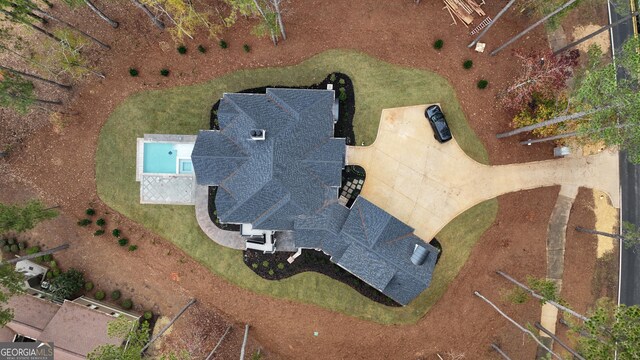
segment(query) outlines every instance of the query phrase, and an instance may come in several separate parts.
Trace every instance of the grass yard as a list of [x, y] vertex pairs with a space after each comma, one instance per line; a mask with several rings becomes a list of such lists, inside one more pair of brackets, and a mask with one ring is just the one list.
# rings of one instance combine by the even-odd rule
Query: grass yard
[[296, 66], [238, 71], [199, 85], [145, 92], [131, 96], [114, 111], [101, 131], [96, 157], [96, 179], [99, 197], [111, 207], [174, 243], [213, 272], [239, 286], [267, 295], [310, 303], [357, 317], [386, 324], [411, 323], [418, 321], [441, 296], [462, 267], [479, 238], [493, 222], [497, 213], [496, 199], [479, 204], [458, 217], [444, 228], [437, 236], [444, 250], [435, 272], [431, 286], [408, 306], [397, 308], [387, 307], [369, 300], [347, 286], [318, 273], [305, 273], [280, 281], [270, 281], [260, 278], [244, 265], [241, 252], [219, 246], [200, 231], [192, 206], [139, 205], [139, 184], [135, 180], [136, 139], [146, 133], [195, 134], [201, 129], [208, 129], [210, 107], [226, 92], [271, 85], [302, 86], [319, 82], [332, 72], [338, 71], [348, 74], [354, 82], [356, 102], [354, 125], [357, 143], [371, 144], [375, 139], [382, 109], [429, 103], [441, 103], [457, 141], [465, 152], [476, 161], [487, 164], [489, 159], [486, 151], [467, 123], [453, 89], [445, 79], [432, 72], [394, 66], [353, 51], [332, 50], [320, 54]]

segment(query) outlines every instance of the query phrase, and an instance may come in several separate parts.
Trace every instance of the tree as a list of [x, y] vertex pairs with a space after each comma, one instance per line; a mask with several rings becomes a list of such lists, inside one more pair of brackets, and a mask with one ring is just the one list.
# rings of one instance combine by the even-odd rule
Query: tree
[[617, 359], [624, 360], [640, 359], [640, 331], [640, 309], [637, 305], [629, 306], [622, 304], [618, 306], [612, 301], [606, 298], [602, 298], [597, 303], [596, 307], [588, 321], [577, 329], [585, 334], [578, 339], [579, 350], [584, 357], [588, 359], [613, 359], [617, 353]]
[[[23, 284], [24, 280], [24, 276], [20, 273], [16, 272], [13, 266], [9, 264], [0, 264], [0, 304], [6, 304], [10, 298], [14, 295], [20, 294], [24, 292]], [[13, 319], [13, 310], [3, 306], [0, 310], [0, 327], [4, 327], [9, 322]]]
[[142, 10], [151, 20], [154, 24], [157, 27], [161, 30], [164, 30], [165, 26], [165, 25], [162, 21], [158, 19], [158, 17], [149, 10], [147, 6], [142, 3], [138, 0], [132, 0], [135, 6]]
[[46, 79], [36, 75], [27, 73], [20, 71], [7, 67], [0, 65], [0, 70], [5, 70], [20, 76], [29, 78], [41, 81], [50, 84], [60, 87], [64, 89], [71, 89], [71, 86], [69, 85], [62, 84], [52, 80]]
[[92, 360], [138, 360], [142, 359], [142, 349], [149, 339], [149, 322], [143, 321], [138, 328], [135, 322], [128, 320], [123, 317], [121, 317], [108, 324], [107, 331], [108, 336], [117, 339], [125, 339], [125, 346], [120, 346], [111, 344], [105, 345], [101, 345], [96, 348], [87, 355], [87, 359]]
[[585, 228], [578, 226], [575, 229], [578, 231], [591, 234], [604, 236], [620, 240], [625, 249], [631, 249], [640, 244], [640, 230], [635, 224], [628, 222], [624, 221], [622, 224], [622, 234], [616, 234], [599, 231]]
[[58, 215], [57, 211], [48, 208], [44, 208], [43, 204], [36, 200], [31, 200], [22, 207], [15, 205], [7, 205], [0, 203], [0, 235], [9, 231], [22, 232], [32, 229], [40, 221], [54, 218]]
[[0, 74], [0, 107], [11, 108], [15, 109], [18, 113], [25, 114], [36, 100], [34, 93], [34, 88], [32, 83], [17, 76], [8, 74]]
[[76, 7], [84, 3], [85, 4], [104, 21], [114, 28], [117, 28], [119, 25], [119, 23], [111, 19], [98, 8], [89, 0], [62, 0], [71, 7]]
[[494, 18], [483, 30], [468, 46], [468, 48], [470, 48], [476, 45], [480, 40], [497, 21], [514, 3], [517, 0], [510, 0], [499, 12]]
[[53, 299], [57, 301], [62, 301], [65, 299], [69, 299], [81, 289], [83, 288], [85, 282], [83, 273], [77, 270], [72, 268], [56, 277], [52, 280], [50, 288], [50, 294]]
[[521, 62], [523, 69], [512, 85], [510, 85], [501, 99], [502, 105], [510, 109], [519, 110], [532, 102], [535, 93], [544, 98], [555, 97], [556, 93], [566, 86], [566, 81], [573, 75], [573, 70], [578, 64], [579, 51], [575, 50], [568, 53], [557, 56], [553, 54], [550, 50], [541, 50], [525, 54], [521, 52], [516, 52], [515, 55]]
[[61, 38], [60, 43], [51, 43], [52, 54], [48, 59], [51, 61], [64, 72], [75, 78], [80, 78], [86, 74], [91, 73], [101, 78], [106, 76], [89, 65], [89, 60], [85, 57], [81, 51], [87, 43], [86, 40], [67, 30], [60, 30], [55, 33]]
[[254, 27], [253, 32], [258, 37], [269, 35], [275, 46], [278, 42], [278, 31], [282, 34], [284, 40], [286, 37], [281, 17], [280, 0], [225, 0], [230, 6], [232, 11], [228, 17], [224, 19], [226, 26], [232, 26], [238, 18], [238, 14], [245, 16], [260, 17], [260, 23]]
[[185, 36], [193, 40], [193, 34], [200, 28], [206, 29], [209, 33], [209, 37], [216, 38], [222, 29], [221, 25], [211, 22], [209, 12], [205, 11], [200, 11], [195, 8], [193, 1], [177, 0], [139, 0], [142, 4], [154, 9], [156, 13], [166, 16], [174, 26], [168, 30], [175, 41], [181, 41]]

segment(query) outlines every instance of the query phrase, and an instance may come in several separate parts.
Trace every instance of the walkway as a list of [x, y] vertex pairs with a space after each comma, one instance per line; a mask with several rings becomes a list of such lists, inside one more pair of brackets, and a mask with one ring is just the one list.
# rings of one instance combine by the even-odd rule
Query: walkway
[[361, 193], [367, 199], [414, 228], [417, 236], [429, 241], [448, 223], [464, 211], [479, 203], [507, 193], [547, 186], [566, 185], [599, 189], [607, 193], [615, 207], [620, 207], [618, 176], [618, 160], [617, 153], [606, 151], [587, 157], [565, 158], [545, 161], [497, 166], [483, 165], [468, 157], [454, 139], [444, 144], [438, 144], [424, 115], [425, 105], [383, 110], [377, 137], [372, 145], [365, 147], [347, 147], [347, 164], [364, 166], [366, 173], [366, 180]]
[[196, 185], [195, 194], [195, 211], [197, 221], [201, 229], [210, 239], [223, 246], [234, 249], [240, 250], [244, 250], [246, 239], [242, 237], [238, 231], [226, 231], [219, 228], [211, 221], [208, 212], [208, 186]]

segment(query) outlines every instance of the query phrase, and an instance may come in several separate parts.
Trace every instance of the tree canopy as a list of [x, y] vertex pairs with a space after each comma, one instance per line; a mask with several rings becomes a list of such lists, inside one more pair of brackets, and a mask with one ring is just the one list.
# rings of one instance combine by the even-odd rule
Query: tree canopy
[[126, 339], [126, 346], [121, 346], [109, 344], [99, 346], [87, 355], [87, 359], [92, 360], [138, 360], [142, 359], [141, 351], [149, 339], [149, 322], [143, 321], [138, 328], [136, 323], [121, 317], [108, 324], [107, 333], [110, 337], [121, 339]]
[[46, 209], [42, 203], [36, 200], [31, 200], [22, 207], [16, 204], [8, 205], [0, 203], [0, 235], [9, 231], [22, 232], [32, 229], [39, 222], [43, 220], [55, 218], [58, 214], [54, 209]]
[[82, 289], [85, 283], [83, 273], [75, 269], [69, 269], [68, 271], [64, 272], [52, 280], [50, 289], [52, 298], [57, 301], [62, 301], [65, 299], [69, 299], [81, 289]]
[[[14, 295], [20, 294], [24, 292], [23, 285], [24, 278], [22, 274], [15, 271], [14, 267], [9, 264], [0, 264], [0, 304], [6, 304], [10, 298]], [[4, 326], [13, 319], [13, 310], [2, 306], [0, 309], [0, 327]]]
[[33, 83], [17, 75], [4, 71], [6, 72], [0, 72], [0, 107], [11, 108], [22, 114], [26, 113], [36, 100], [34, 92], [34, 87]]

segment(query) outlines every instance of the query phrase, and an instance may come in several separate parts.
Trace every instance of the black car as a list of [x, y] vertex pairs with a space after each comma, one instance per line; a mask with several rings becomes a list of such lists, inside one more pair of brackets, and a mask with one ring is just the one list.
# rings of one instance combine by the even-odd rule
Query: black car
[[439, 143], [444, 143], [452, 139], [452, 136], [449, 128], [443, 113], [438, 105], [433, 105], [426, 108], [425, 114], [434, 132], [434, 136]]

